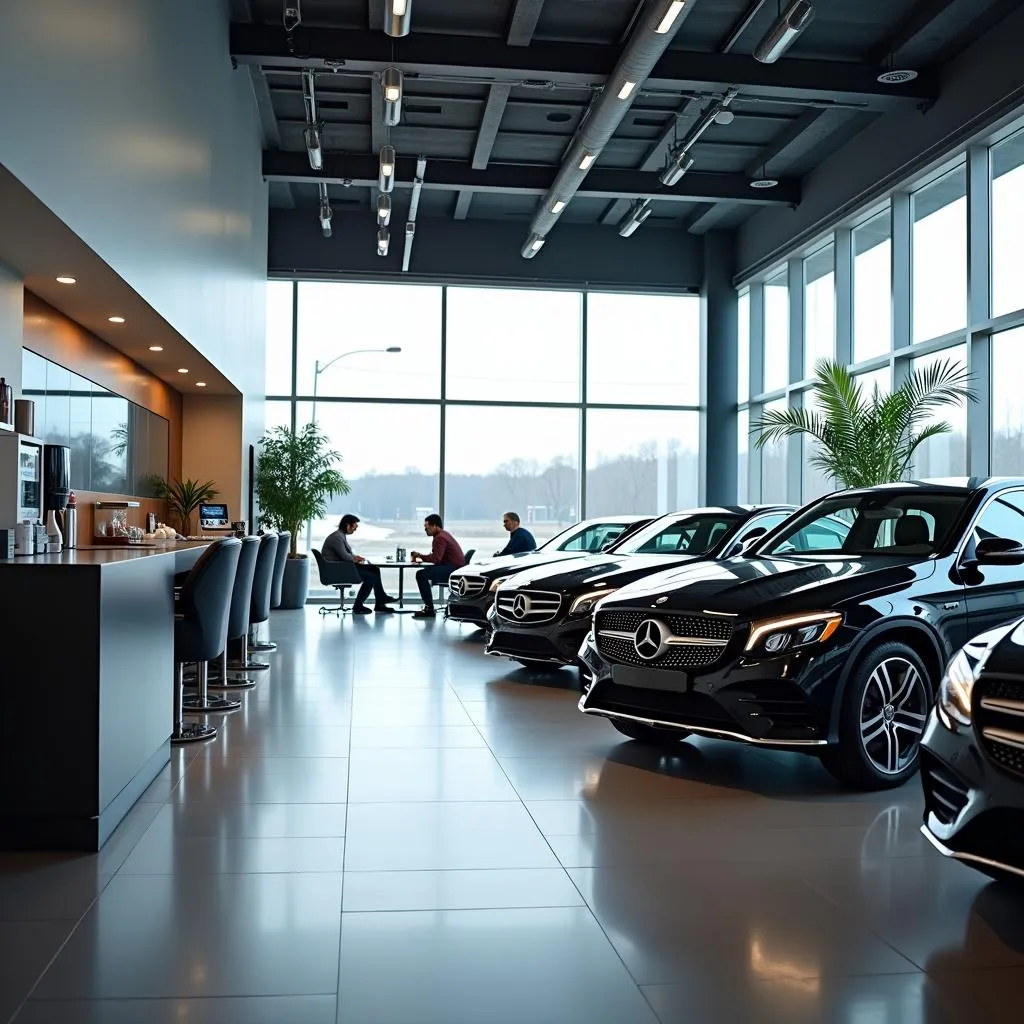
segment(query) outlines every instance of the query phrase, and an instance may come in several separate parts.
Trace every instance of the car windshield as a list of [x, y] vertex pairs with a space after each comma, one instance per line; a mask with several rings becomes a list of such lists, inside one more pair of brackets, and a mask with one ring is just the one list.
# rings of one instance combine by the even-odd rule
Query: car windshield
[[803, 514], [793, 519], [785, 530], [755, 548], [756, 555], [764, 556], [800, 554], [837, 555], [857, 557], [878, 555], [926, 557], [936, 552], [952, 530], [968, 498], [966, 493], [931, 493], [918, 490], [875, 492], [857, 495], [841, 495], [817, 504]]
[[682, 554], [697, 555], [704, 554], [720, 541], [739, 521], [739, 516], [723, 513], [710, 513], [701, 515], [685, 516], [667, 516], [659, 518], [643, 529], [630, 536], [612, 550], [617, 554]]

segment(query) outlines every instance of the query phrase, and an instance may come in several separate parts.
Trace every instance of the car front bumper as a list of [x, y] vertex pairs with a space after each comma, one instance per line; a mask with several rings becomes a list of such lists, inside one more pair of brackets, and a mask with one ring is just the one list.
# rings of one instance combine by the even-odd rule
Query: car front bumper
[[817, 656], [804, 652], [759, 661], [745, 659], [728, 647], [716, 666], [688, 671], [611, 664], [603, 658], [589, 632], [577, 654], [587, 676], [579, 708], [583, 713], [782, 749], [805, 748], [812, 752], [829, 744], [832, 704], [845, 659], [845, 649], [833, 650]]
[[562, 618], [552, 622], [534, 626], [517, 626], [500, 617], [493, 610], [488, 618], [492, 632], [485, 649], [486, 654], [518, 660], [529, 660], [562, 665], [577, 665], [577, 653], [590, 627], [590, 617]]
[[1024, 778], [995, 765], [982, 750], [973, 728], [958, 726], [955, 732], [945, 725], [934, 710], [929, 717], [922, 742], [921, 776], [925, 794], [925, 814], [921, 832], [939, 852], [982, 870], [1024, 878]]
[[484, 593], [471, 597], [450, 596], [449, 601], [445, 608], [445, 618], [455, 621], [469, 623], [483, 627], [489, 627], [488, 614], [493, 605], [494, 595], [486, 590]]

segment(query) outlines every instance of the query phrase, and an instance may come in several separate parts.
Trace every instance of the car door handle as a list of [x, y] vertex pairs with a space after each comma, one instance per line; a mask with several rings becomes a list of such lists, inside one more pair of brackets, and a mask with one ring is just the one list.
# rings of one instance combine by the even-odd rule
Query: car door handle
[[943, 605], [944, 610], [957, 610], [960, 606], [960, 602], [948, 602]]

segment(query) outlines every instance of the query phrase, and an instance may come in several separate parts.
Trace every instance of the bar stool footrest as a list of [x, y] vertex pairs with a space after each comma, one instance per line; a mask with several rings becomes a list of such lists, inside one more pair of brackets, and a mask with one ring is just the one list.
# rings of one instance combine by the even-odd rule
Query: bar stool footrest
[[205, 701], [197, 696], [186, 696], [183, 701], [183, 709], [186, 714], [193, 713], [224, 712], [238, 710], [241, 706], [241, 701], [218, 697], [206, 697]]
[[208, 684], [208, 689], [223, 690], [229, 691], [234, 690], [248, 690], [252, 689], [257, 685], [257, 681], [248, 677], [242, 676], [235, 678], [230, 678], [225, 682], [220, 682], [218, 676], [216, 681], [210, 681]]
[[250, 642], [248, 648], [250, 652], [269, 652], [278, 650], [278, 644], [271, 642]]
[[228, 667], [229, 671], [241, 672], [254, 671], [263, 671], [271, 669], [269, 664], [249, 661], [244, 663], [240, 662], [229, 662]]

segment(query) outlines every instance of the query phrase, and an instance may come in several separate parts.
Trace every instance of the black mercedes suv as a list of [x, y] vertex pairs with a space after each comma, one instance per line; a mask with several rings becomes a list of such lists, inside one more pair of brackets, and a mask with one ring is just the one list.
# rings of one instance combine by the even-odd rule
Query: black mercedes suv
[[[1024, 618], [977, 636], [954, 656], [943, 677], [936, 706], [928, 719], [921, 750], [921, 774], [925, 795], [925, 820], [921, 831], [938, 850], [996, 878], [1024, 878]], [[989, 565], [1018, 566], [1024, 564], [1024, 548], [1000, 552], [989, 551], [985, 572]]]
[[523, 664], [575, 664], [580, 645], [589, 630], [591, 613], [598, 601], [634, 580], [699, 559], [716, 559], [736, 554], [749, 542], [787, 519], [794, 511], [794, 507], [774, 505], [693, 509], [664, 515], [615, 543], [607, 552], [519, 572], [497, 589], [495, 603], [489, 615], [492, 631], [485, 653], [515, 660]]
[[585, 713], [607, 717], [624, 735], [653, 744], [672, 744], [690, 733], [818, 754], [826, 768], [844, 783], [866, 789], [900, 785], [917, 770], [921, 736], [945, 665], [969, 637], [1018, 616], [1024, 604], [1024, 568], [1006, 564], [1001, 554], [1024, 543], [1024, 480], [969, 480], [895, 484], [840, 492], [814, 502], [752, 546], [743, 558], [700, 563], [634, 583], [596, 606], [593, 628], [580, 651], [590, 684], [579, 705]]
[[487, 559], [454, 571], [449, 580], [450, 599], [445, 610], [445, 619], [488, 627], [488, 614], [498, 585], [521, 570], [600, 551], [629, 533], [650, 522], [652, 516], [620, 515], [590, 519], [570, 526], [540, 546], [536, 551]]

